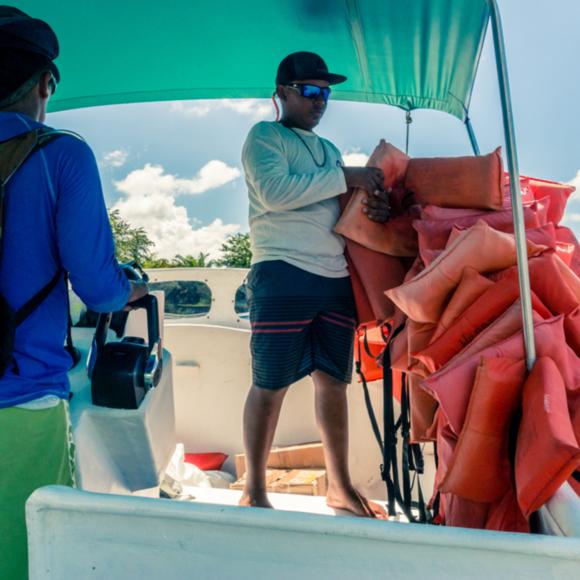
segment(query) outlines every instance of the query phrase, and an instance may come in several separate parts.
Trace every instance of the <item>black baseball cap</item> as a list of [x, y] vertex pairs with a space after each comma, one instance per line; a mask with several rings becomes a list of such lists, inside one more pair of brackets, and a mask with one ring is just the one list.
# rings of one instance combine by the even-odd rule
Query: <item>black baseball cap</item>
[[318, 55], [314, 53], [305, 51], [291, 53], [283, 59], [279, 65], [276, 77], [276, 85], [287, 85], [293, 82], [307, 80], [324, 80], [331, 84], [338, 84], [347, 80], [347, 76], [330, 73], [324, 60]]
[[59, 45], [57, 37], [54, 31], [45, 21], [31, 17], [22, 11], [12, 6], [0, 5], [0, 50], [11, 50], [28, 52], [34, 55], [53, 75], [57, 83], [60, 81], [60, 73], [53, 61], [59, 56]]

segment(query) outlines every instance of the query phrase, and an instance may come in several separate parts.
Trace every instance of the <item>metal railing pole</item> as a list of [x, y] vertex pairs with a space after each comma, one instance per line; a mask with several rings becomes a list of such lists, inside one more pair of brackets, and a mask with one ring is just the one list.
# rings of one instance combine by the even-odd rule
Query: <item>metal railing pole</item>
[[529, 371], [533, 367], [536, 358], [528, 262], [526, 238], [520, 187], [520, 181], [514, 125], [503, 32], [497, 0], [488, 0], [491, 16], [492, 29], [501, 103], [505, 136], [506, 154], [510, 179], [510, 185], [517, 255], [518, 273], [522, 311], [524, 342], [526, 354], [526, 363]]
[[479, 157], [480, 153], [480, 150], [473, 127], [471, 121], [468, 116], [465, 121], [465, 125], [474, 155]]

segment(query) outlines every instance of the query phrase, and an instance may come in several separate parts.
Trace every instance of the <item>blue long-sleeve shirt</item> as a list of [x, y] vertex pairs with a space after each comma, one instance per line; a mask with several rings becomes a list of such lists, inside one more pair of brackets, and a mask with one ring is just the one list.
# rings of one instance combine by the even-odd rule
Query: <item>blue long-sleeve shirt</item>
[[[59, 269], [67, 271], [74, 290], [88, 307], [98, 312], [118, 311], [126, 304], [131, 288], [114, 255], [114, 245], [95, 158], [89, 146], [81, 140], [71, 136], [61, 136], [32, 154], [8, 183], [4, 204], [4, 228], [0, 261], [0, 292], [14, 310], [18, 309], [49, 281]], [[71, 358], [64, 348], [68, 319], [66, 290], [64, 276], [46, 300], [17, 328], [14, 354], [16, 365], [8, 370], [0, 380], [0, 408], [21, 404], [51, 394], [66, 399], [70, 388], [67, 373], [71, 365]], [[25, 115], [14, 113], [0, 113], [0, 142], [42, 125]]]

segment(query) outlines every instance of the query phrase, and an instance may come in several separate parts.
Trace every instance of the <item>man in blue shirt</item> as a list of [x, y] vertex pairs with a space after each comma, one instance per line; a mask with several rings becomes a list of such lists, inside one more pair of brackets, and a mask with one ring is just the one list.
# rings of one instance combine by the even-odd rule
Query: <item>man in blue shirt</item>
[[[70, 484], [74, 482], [73, 463], [70, 458], [67, 403], [70, 387], [67, 376], [72, 360], [64, 347], [68, 318], [66, 272], [76, 293], [90, 309], [99, 312], [117, 311], [147, 293], [146, 285], [129, 282], [115, 259], [113, 240], [95, 159], [90, 147], [80, 138], [64, 134], [32, 153], [9, 181], [5, 189], [0, 260], [0, 293], [13, 310], [20, 308], [60, 271], [62, 276], [46, 298], [16, 329], [12, 363], [0, 379], [0, 577], [16, 580], [27, 577], [24, 502], [36, 487], [53, 483]], [[49, 25], [12, 7], [0, 6], [0, 143], [43, 126], [48, 101], [61, 76], [53, 61], [58, 55], [58, 40]]]

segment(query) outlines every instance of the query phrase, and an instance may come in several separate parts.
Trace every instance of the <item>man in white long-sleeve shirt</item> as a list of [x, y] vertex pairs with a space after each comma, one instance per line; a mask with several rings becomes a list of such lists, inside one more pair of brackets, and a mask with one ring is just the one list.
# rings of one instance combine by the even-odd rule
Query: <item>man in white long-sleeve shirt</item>
[[282, 104], [283, 114], [280, 122], [260, 122], [251, 129], [244, 146], [242, 158], [249, 192], [250, 210], [249, 216], [253, 258], [249, 281], [253, 383], [244, 409], [244, 435], [247, 458], [246, 486], [240, 504], [271, 508], [265, 489], [266, 464], [284, 396], [289, 386], [307, 375], [311, 375], [315, 386], [316, 414], [324, 448], [328, 479], [327, 503], [332, 507], [346, 509], [360, 516], [386, 517], [384, 510], [361, 496], [352, 485], [348, 469], [348, 436], [346, 386], [351, 381], [355, 322], [355, 311], [343, 240], [332, 231], [339, 215], [338, 196], [350, 187], [362, 187], [370, 193], [366, 206], [362, 208], [370, 219], [383, 222], [388, 219], [388, 197], [383, 185], [384, 177], [378, 168], [343, 168], [340, 152], [333, 144], [311, 132], [325, 112], [331, 85], [344, 81], [347, 77], [330, 73], [322, 58], [312, 52], [298, 52], [288, 56], [280, 64], [276, 80], [276, 95]]

